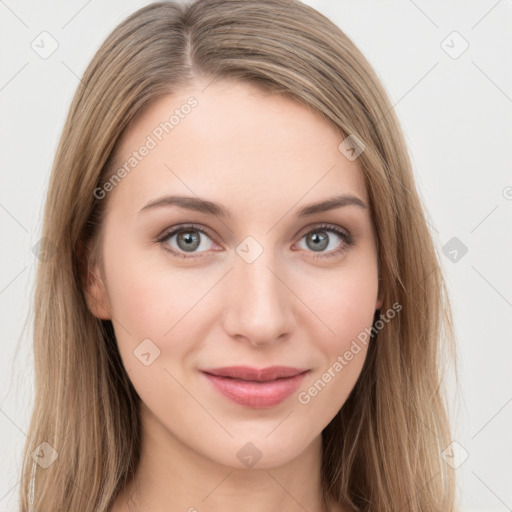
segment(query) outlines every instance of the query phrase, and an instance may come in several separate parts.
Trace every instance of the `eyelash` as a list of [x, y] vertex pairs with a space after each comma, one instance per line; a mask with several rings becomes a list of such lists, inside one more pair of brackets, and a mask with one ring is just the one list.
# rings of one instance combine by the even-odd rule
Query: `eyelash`
[[[354, 238], [348, 231], [342, 230], [335, 225], [325, 224], [316, 226], [302, 236], [301, 239], [313, 232], [323, 230], [333, 232], [344, 241], [343, 246], [328, 253], [320, 253], [319, 255], [313, 256], [313, 259], [334, 257], [342, 254], [349, 250], [354, 244]], [[163, 245], [172, 236], [181, 232], [192, 231], [197, 231], [212, 239], [212, 237], [203, 229], [197, 225], [193, 224], [186, 224], [173, 229], [162, 234], [157, 240], [157, 242]], [[184, 259], [191, 259], [203, 257], [190, 255], [186, 256], [182, 253], [175, 250], [164, 247], [165, 250], [177, 257]]]

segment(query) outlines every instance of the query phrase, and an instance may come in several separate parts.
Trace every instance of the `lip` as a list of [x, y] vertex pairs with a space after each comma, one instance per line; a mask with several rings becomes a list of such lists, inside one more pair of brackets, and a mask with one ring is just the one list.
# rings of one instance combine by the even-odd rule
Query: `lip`
[[275, 366], [259, 369], [241, 366], [228, 367], [200, 370], [214, 387], [218, 391], [224, 396], [241, 405], [259, 409], [272, 407], [280, 403], [290, 396], [298, 387], [309, 370], [282, 366]]

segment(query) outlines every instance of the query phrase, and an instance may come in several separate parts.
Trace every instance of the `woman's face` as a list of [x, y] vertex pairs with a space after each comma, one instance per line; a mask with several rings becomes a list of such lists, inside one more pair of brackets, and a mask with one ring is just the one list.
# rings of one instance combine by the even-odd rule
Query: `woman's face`
[[[306, 206], [346, 195], [369, 205], [359, 161], [350, 159], [338, 148], [343, 139], [320, 116], [292, 100], [268, 95], [251, 86], [224, 81], [185, 90], [157, 101], [141, 114], [123, 135], [117, 154], [117, 179], [94, 194], [108, 202], [103, 232], [103, 280], [99, 267], [94, 269], [98, 280], [90, 285], [90, 308], [96, 316], [112, 320], [123, 363], [143, 403], [144, 418], [154, 435], [226, 466], [268, 468], [293, 459], [315, 440], [344, 404], [360, 374], [368, 349], [356, 337], [371, 327], [375, 310], [379, 307], [377, 254], [370, 210], [354, 202], [332, 208], [312, 208], [300, 214]], [[257, 370], [277, 365], [303, 370], [301, 376], [277, 379], [273, 375], [238, 374], [239, 379], [208, 376], [202, 371], [242, 365]], [[179, 206], [170, 196], [188, 197]], [[258, 377], [267, 381], [248, 382]]]

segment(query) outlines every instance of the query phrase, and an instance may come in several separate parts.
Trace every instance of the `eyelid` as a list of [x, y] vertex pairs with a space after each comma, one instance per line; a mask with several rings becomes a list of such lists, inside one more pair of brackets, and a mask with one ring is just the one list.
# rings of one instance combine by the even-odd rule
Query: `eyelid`
[[305, 235], [312, 231], [317, 230], [325, 229], [326, 230], [331, 230], [336, 232], [340, 232], [347, 237], [351, 237], [351, 233], [347, 229], [342, 227], [335, 224], [328, 223], [316, 222], [317, 223], [312, 223], [299, 230], [296, 236], [300, 236], [301, 238]]

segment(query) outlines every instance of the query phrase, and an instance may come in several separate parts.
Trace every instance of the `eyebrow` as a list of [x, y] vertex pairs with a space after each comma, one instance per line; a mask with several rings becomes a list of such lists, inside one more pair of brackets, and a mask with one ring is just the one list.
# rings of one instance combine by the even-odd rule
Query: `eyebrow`
[[[233, 216], [230, 210], [220, 204], [210, 201], [191, 196], [171, 195], [158, 198], [147, 203], [138, 213], [157, 208], [173, 206], [226, 218], [232, 218]], [[350, 194], [343, 194], [319, 202], [308, 204], [297, 211], [297, 216], [301, 218], [304, 217], [351, 205], [357, 206], [363, 209], [368, 209], [368, 207], [360, 198]]]

